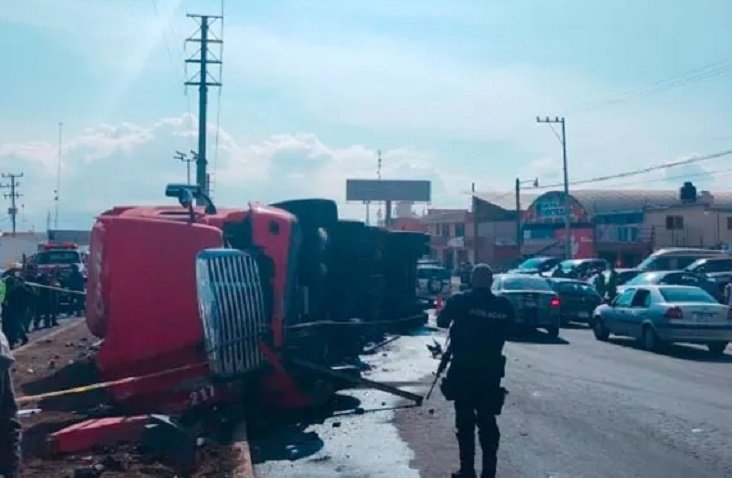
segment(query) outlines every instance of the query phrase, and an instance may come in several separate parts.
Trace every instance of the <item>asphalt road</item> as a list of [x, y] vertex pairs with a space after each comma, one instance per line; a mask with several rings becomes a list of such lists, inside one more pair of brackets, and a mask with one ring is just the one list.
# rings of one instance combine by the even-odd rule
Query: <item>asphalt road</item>
[[[633, 341], [621, 339], [606, 344], [596, 341], [588, 329], [569, 329], [562, 332], [565, 343], [549, 343], [545, 335], [536, 343], [510, 343], [507, 347], [508, 364], [506, 386], [511, 391], [500, 422], [502, 440], [499, 455], [499, 477], [638, 477], [651, 478], [732, 476], [732, 354], [712, 361], [703, 349], [677, 346], [664, 356], [637, 349]], [[439, 401], [438, 411], [432, 416], [414, 410], [397, 412], [396, 422], [401, 435], [416, 454], [411, 464], [424, 477], [445, 477], [455, 464], [457, 449], [453, 439], [453, 415], [445, 401]]]
[[[678, 345], [663, 355], [638, 350], [631, 340], [619, 339], [609, 343], [597, 342], [588, 329], [563, 329], [561, 341], [553, 342], [542, 334], [507, 344], [506, 353], [508, 357], [506, 387], [511, 391], [500, 420], [502, 439], [499, 455], [499, 477], [637, 477], [732, 477], [732, 348], [723, 358], [711, 359], [704, 349]], [[445, 477], [458, 466], [451, 405], [437, 393], [421, 408], [411, 408], [403, 401], [376, 391], [356, 390], [341, 396], [339, 411], [329, 416], [299, 420], [294, 433], [292, 423], [268, 432], [267, 437], [254, 442], [257, 477], [374, 477]], [[366, 360], [372, 367], [368, 378], [388, 381], [414, 391], [426, 393], [436, 361], [429, 359], [425, 346], [436, 333], [424, 333], [399, 339]], [[366, 413], [348, 411], [358, 406]]]

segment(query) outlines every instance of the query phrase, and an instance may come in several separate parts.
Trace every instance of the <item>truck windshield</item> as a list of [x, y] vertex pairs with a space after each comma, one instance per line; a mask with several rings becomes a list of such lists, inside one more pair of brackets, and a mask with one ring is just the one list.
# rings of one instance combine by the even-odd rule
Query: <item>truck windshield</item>
[[79, 253], [75, 251], [60, 250], [58, 251], [48, 251], [37, 254], [36, 259], [36, 263], [40, 265], [61, 264], [73, 264], [81, 262]]
[[421, 279], [437, 278], [438, 279], [449, 279], [449, 274], [447, 270], [441, 267], [419, 267], [417, 270], [417, 277]]

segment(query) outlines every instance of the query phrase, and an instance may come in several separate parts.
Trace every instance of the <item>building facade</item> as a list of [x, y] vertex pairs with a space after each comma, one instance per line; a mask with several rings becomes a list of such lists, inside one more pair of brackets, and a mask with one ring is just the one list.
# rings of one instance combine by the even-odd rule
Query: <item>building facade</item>
[[419, 219], [425, 227], [430, 236], [431, 256], [442, 263], [448, 269], [455, 270], [464, 262], [474, 262], [474, 247], [473, 240], [474, 236], [472, 215], [468, 210], [460, 209], [429, 209], [426, 215]]
[[[732, 242], [732, 229], [727, 229], [728, 223], [732, 228], [732, 193], [720, 193], [716, 195], [706, 192], [697, 195], [696, 190], [691, 183], [686, 183], [680, 191], [626, 190], [584, 190], [572, 191], [569, 198], [570, 212], [572, 257], [577, 258], [601, 257], [620, 266], [633, 267], [654, 250], [664, 247], [721, 247]], [[561, 192], [553, 191], [539, 196], [522, 216], [522, 256], [543, 255], [563, 256], [565, 239], [564, 214], [565, 195]]]
[[520, 249], [520, 224], [519, 219], [522, 215], [516, 215], [517, 203], [522, 214], [533, 202], [537, 198], [536, 194], [521, 192], [517, 202], [515, 192], [507, 193], [474, 193], [472, 197], [472, 209], [475, 220], [470, 226], [474, 231], [476, 239], [473, 243], [473, 255], [476, 259], [475, 262], [484, 262], [499, 269], [505, 269], [515, 264], [521, 258]]

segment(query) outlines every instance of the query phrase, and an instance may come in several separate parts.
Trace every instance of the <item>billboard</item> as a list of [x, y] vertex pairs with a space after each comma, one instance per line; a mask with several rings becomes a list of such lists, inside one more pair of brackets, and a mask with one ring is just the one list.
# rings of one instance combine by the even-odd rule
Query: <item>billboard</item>
[[400, 201], [431, 202], [431, 185], [430, 181], [424, 180], [395, 180], [361, 179], [347, 179], [346, 184], [346, 201]]

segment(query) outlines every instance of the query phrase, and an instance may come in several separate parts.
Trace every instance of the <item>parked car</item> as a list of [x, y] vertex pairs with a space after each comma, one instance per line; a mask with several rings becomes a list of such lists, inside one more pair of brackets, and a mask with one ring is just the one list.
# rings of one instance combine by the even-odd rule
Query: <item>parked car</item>
[[551, 279], [551, 283], [554, 290], [560, 297], [560, 317], [563, 326], [571, 321], [577, 321], [589, 324], [594, 310], [602, 303], [602, 299], [592, 285], [582, 281], [567, 279]]
[[[648, 272], [642, 273], [626, 283], [623, 287], [628, 287], [647, 285], [678, 285], [699, 287], [715, 298], [719, 300], [719, 287], [715, 282], [703, 276], [689, 272], [683, 271], [660, 271], [656, 272]], [[622, 287], [618, 291], [622, 291]]]
[[417, 269], [417, 296], [432, 298], [440, 294], [445, 295], [451, 293], [451, 276], [448, 270], [441, 266], [429, 264], [418, 264]]
[[718, 285], [720, 295], [722, 294], [724, 286], [732, 280], [732, 257], [727, 258], [708, 258], [700, 259], [694, 262], [685, 269], [686, 271], [707, 277]]
[[610, 334], [639, 338], [644, 348], [652, 351], [659, 350], [666, 343], [680, 342], [706, 344], [712, 355], [722, 355], [728, 343], [732, 338], [732, 316], [728, 306], [717, 303], [713, 297], [698, 287], [658, 285], [645, 285], [636, 287], [628, 287], [609, 305], [602, 305], [595, 310], [593, 321], [593, 331], [596, 338], [603, 341], [607, 340]]
[[732, 258], [728, 252], [719, 250], [686, 248], [669, 248], [658, 250], [650, 255], [636, 267], [644, 272], [653, 271], [659, 271], [680, 270], [685, 268], [699, 259], [708, 258]]
[[521, 263], [515, 268], [510, 270], [509, 273], [520, 274], [541, 274], [549, 272], [552, 269], [559, 264], [560, 260], [554, 257], [545, 257], [534, 257], [527, 259]]
[[593, 275], [599, 271], [603, 271], [609, 268], [609, 264], [606, 260], [594, 258], [596, 259], [575, 259], [562, 261], [554, 270], [551, 277], [579, 279], [585, 279]]
[[560, 320], [560, 309], [561, 301], [559, 296], [552, 288], [548, 279], [542, 277], [522, 274], [500, 274], [495, 277], [492, 289], [494, 294], [503, 296], [509, 299], [513, 305], [515, 313], [515, 327], [522, 329], [535, 329], [544, 328], [550, 336], [555, 337], [559, 336]]

